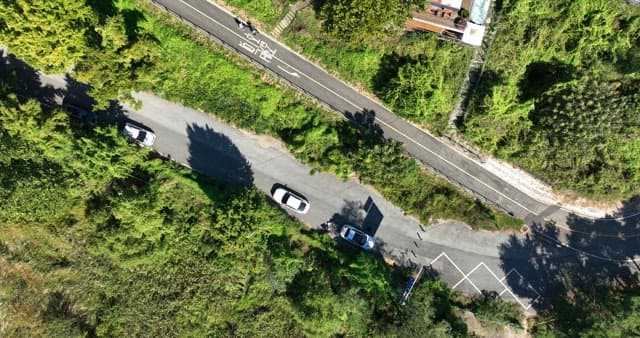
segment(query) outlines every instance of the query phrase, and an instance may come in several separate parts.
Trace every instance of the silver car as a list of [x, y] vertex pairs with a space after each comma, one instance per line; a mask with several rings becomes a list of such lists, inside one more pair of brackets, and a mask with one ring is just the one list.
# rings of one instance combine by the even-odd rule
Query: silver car
[[276, 202], [281, 204], [285, 206], [298, 213], [305, 214], [309, 211], [310, 205], [308, 201], [283, 187], [279, 187], [273, 192], [272, 197]]
[[369, 251], [374, 247], [375, 243], [375, 238], [365, 233], [354, 226], [345, 224], [341, 228], [339, 233], [341, 238], [365, 250]]
[[152, 132], [129, 123], [126, 123], [123, 129], [123, 134], [140, 145], [143, 146], [151, 147], [154, 143], [156, 139], [156, 135]]

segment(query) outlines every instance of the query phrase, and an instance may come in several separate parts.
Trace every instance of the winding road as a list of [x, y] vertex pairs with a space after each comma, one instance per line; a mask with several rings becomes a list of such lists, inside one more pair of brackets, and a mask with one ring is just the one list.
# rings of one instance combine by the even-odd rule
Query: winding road
[[[334, 77], [277, 41], [260, 32], [253, 34], [247, 29], [238, 26], [237, 19], [229, 12], [209, 0], [151, 0], [156, 4], [220, 43], [242, 55], [258, 66], [274, 74], [291, 85], [359, 124], [369, 116], [374, 116], [374, 127], [379, 128], [385, 138], [397, 140], [411, 156], [447, 179], [500, 209], [525, 221], [528, 226], [526, 237], [516, 233], [506, 238], [497, 234], [474, 233], [459, 227], [429, 227], [425, 234], [415, 230], [420, 225], [391, 222], [391, 226], [380, 226], [378, 238], [385, 241], [405, 259], [435, 267], [441, 278], [456, 288], [472, 293], [491, 290], [504, 297], [513, 298], [528, 310], [538, 302], [543, 303], [542, 295], [559, 294], [570, 283], [596, 284], [601, 283], [627, 284], [636, 279], [640, 248], [640, 203], [638, 199], [626, 201], [620, 210], [604, 218], [596, 219], [577, 214], [558, 205], [550, 205], [536, 199], [480, 165], [477, 161], [414, 125], [396, 116], [387, 108]], [[334, 196], [343, 196], [347, 190]], [[324, 189], [329, 185], [316, 185]]]
[[[211, 2], [202, 0], [152, 0], [157, 4], [253, 62], [357, 123], [364, 116], [375, 114], [375, 122], [385, 137], [399, 141], [410, 155], [446, 178], [501, 209], [525, 220], [529, 227], [529, 232], [511, 234], [472, 230], [465, 224], [449, 221], [425, 227], [386, 200], [373, 189], [353, 182], [344, 182], [331, 175], [312, 173], [310, 169], [296, 160], [275, 140], [230, 127], [203, 113], [162, 99], [148, 93], [134, 94], [143, 104], [141, 109], [125, 106], [127, 117], [152, 129], [158, 136], [154, 149], [160, 153], [205, 174], [241, 185], [253, 184], [268, 194], [277, 183], [285, 183], [309, 199], [312, 209], [300, 219], [316, 229], [329, 220], [355, 223], [376, 236], [378, 250], [386, 260], [402, 264], [422, 264], [431, 267], [431, 272], [456, 289], [471, 294], [487, 291], [493, 292], [532, 311], [542, 306], [548, 297], [562, 292], [567, 282], [626, 284], [635, 277], [640, 249], [640, 219], [638, 201], [628, 201], [617, 213], [606, 218], [594, 219], [572, 213], [556, 205], [549, 205], [537, 200], [484, 168], [475, 160], [414, 125], [397, 117], [388, 109], [337, 79], [281, 44], [260, 32], [253, 34], [236, 23], [233, 15]], [[40, 87], [69, 88], [63, 79], [40, 75]]]
[[[628, 245], [630, 239], [640, 236], [637, 226], [640, 216], [640, 201], [629, 201], [615, 214], [599, 219], [576, 214], [557, 205], [550, 205], [537, 200], [483, 167], [474, 159], [414, 125], [398, 117], [384, 106], [341, 81], [282, 44], [261, 32], [253, 34], [246, 28], [239, 28], [234, 15], [212, 2], [207, 0], [150, 0], [155, 4], [173, 14], [215, 40], [245, 57], [258, 66], [272, 73], [307, 94], [358, 123], [358, 117], [373, 111], [375, 123], [382, 131], [384, 137], [396, 140], [403, 144], [407, 153], [445, 178], [502, 210], [524, 220], [535, 230], [542, 223], [553, 222], [560, 235], [553, 239], [566, 246], [572, 245], [569, 237], [603, 238], [611, 241], [622, 240], [619, 245]], [[583, 251], [587, 254], [607, 260], [624, 261], [634, 258], [628, 255], [614, 257], [596, 252]], [[576, 250], [585, 250], [576, 246]]]

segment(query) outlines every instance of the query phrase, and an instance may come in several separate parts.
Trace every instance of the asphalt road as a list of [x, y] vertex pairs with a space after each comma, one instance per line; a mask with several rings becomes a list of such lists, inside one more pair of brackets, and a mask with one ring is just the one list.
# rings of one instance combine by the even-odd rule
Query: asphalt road
[[[448, 222], [426, 228], [384, 199], [372, 189], [352, 182], [343, 182], [330, 175], [319, 174], [311, 175], [309, 168], [299, 163], [272, 140], [234, 129], [198, 112], [157, 98], [148, 94], [137, 94], [144, 106], [138, 111], [131, 109], [128, 117], [149, 127], [158, 134], [157, 151], [205, 174], [238, 184], [254, 184], [268, 195], [276, 183], [287, 184], [311, 201], [311, 211], [300, 219], [314, 228], [329, 220], [346, 221], [365, 227], [378, 238], [377, 247], [382, 255], [399, 263], [429, 264], [440, 278], [456, 289], [469, 293], [491, 290], [530, 309], [545, 296], [560, 292], [559, 284], [569, 273], [587, 283], [626, 279], [632, 275], [640, 246], [638, 216], [601, 220], [594, 220], [573, 215], [557, 207], [540, 203], [481, 167], [471, 159], [411, 124], [398, 118], [385, 108], [329, 75], [300, 56], [260, 33], [253, 35], [245, 29], [239, 29], [232, 16], [205, 1], [161, 0], [172, 10], [254, 61], [350, 118], [365, 110], [375, 112], [376, 121], [386, 137], [401, 141], [411, 155], [451, 180], [460, 184], [527, 221], [531, 225], [544, 218], [556, 221], [554, 226], [546, 227], [536, 226], [532, 236], [471, 231], [465, 224]], [[40, 87], [65, 87], [64, 80], [42, 76]], [[629, 202], [617, 216], [633, 214], [639, 206]], [[34, 88], [25, 88], [25, 93], [34, 93]], [[71, 97], [76, 94], [71, 90], [66, 97]]]
[[[375, 123], [382, 131], [384, 137], [397, 140], [402, 143], [409, 154], [449, 180], [471, 191], [478, 196], [496, 206], [524, 220], [529, 224], [545, 219], [554, 221], [559, 225], [571, 223], [576, 216], [593, 223], [596, 233], [620, 233], [619, 229], [612, 230], [612, 225], [616, 226], [621, 222], [637, 222], [639, 218], [640, 201], [633, 201], [612, 218], [633, 214], [625, 219], [605, 219], [595, 220], [566, 211], [555, 205], [550, 205], [540, 202], [479, 165], [475, 160], [414, 125], [398, 117], [385, 107], [334, 77], [277, 41], [260, 32], [254, 35], [246, 28], [239, 28], [235, 17], [211, 1], [203, 0], [153, 0], [151, 1], [207, 34], [213, 39], [236, 51], [261, 67], [273, 73], [310, 96], [340, 112], [347, 118], [359, 122], [362, 112], [372, 112], [375, 116]], [[626, 234], [638, 233], [633, 229], [627, 229]]]
[[[636, 263], [640, 249], [640, 200], [627, 201], [618, 212], [603, 219], [594, 219], [569, 212], [556, 205], [548, 205], [539, 201], [482, 167], [474, 160], [410, 123], [399, 118], [383, 106], [332, 76], [303, 57], [261, 32], [254, 35], [247, 29], [239, 28], [233, 16], [210, 1], [200, 0], [152, 0], [157, 4], [230, 48], [304, 92], [341, 113], [347, 118], [361, 123], [363, 115], [375, 115], [374, 128], [380, 128], [384, 137], [400, 141], [409, 154], [441, 175], [513, 215], [523, 219], [530, 226], [531, 239], [512, 237], [498, 245], [500, 261], [489, 266], [500, 266], [504, 274], [510, 276], [504, 280], [521, 295], [536, 296], [520, 279], [532, 281], [536, 289], [551, 293], [562, 281], [567, 271], [587, 283], [608, 282], [612, 279], [623, 280], [638, 270]], [[442, 238], [438, 240], [432, 237], [433, 244], [441, 244], [448, 250], [461, 250], [467, 252], [466, 261], [477, 262], [478, 257], [472, 257], [472, 252], [482, 256], [484, 252], [495, 250], [494, 242], [448, 242]], [[407, 253], [420, 245], [407, 239], [415, 237], [413, 226], [393, 228], [394, 234], [381, 233], [381, 238]], [[434, 259], [440, 247], [433, 252], [425, 253], [426, 257]], [[394, 236], [406, 238], [393, 243]], [[515, 268], [519, 273], [508, 274]], [[327, 185], [315, 186], [324, 189]], [[482, 262], [492, 260], [481, 258]], [[522, 273], [526, 278], [518, 277]]]
[[530, 197], [480, 166], [475, 162], [421, 129], [395, 115], [388, 109], [327, 73], [304, 58], [261, 32], [254, 35], [246, 28], [240, 30], [233, 16], [211, 2], [200, 0], [152, 0], [157, 4], [198, 28], [216, 40], [222, 42], [262, 67], [272, 72], [304, 92], [352, 119], [366, 111], [375, 113], [375, 122], [383, 132], [384, 137], [394, 139], [402, 143], [409, 154], [447, 178], [463, 186], [516, 216], [525, 219], [533, 217], [545, 210], [547, 206]]
[[[134, 96], [143, 103], [139, 110], [125, 105], [127, 117], [155, 132], [158, 137], [153, 149], [165, 156], [188, 166], [206, 175], [240, 185], [252, 184], [269, 195], [276, 185], [283, 184], [298, 192], [310, 201], [311, 207], [307, 214], [301, 215], [285, 210], [313, 228], [320, 229], [324, 222], [333, 221], [339, 224], [350, 223], [359, 226], [376, 237], [376, 253], [399, 264], [432, 264], [434, 272], [445, 282], [468, 294], [476, 294], [482, 290], [504, 291], [507, 286], [499, 281], [507, 275], [502, 271], [500, 245], [508, 241], [511, 235], [472, 231], [466, 224], [450, 221], [425, 228], [415, 219], [408, 216], [370, 187], [353, 182], [345, 182], [332, 175], [318, 173], [312, 174], [311, 168], [299, 162], [277, 140], [270, 137], [257, 135], [227, 125], [206, 114], [159, 98], [149, 93], [138, 93]], [[508, 300], [518, 302], [528, 309], [534, 297], [515, 297], [507, 292], [503, 296]], [[528, 259], [528, 255], [523, 256], [514, 254], [512, 258], [516, 262]], [[465, 279], [465, 275], [475, 268], [475, 274]]]
[[[276, 139], [241, 130], [225, 124], [206, 114], [162, 99], [148, 93], [138, 93], [134, 96], [143, 103], [139, 110], [125, 106], [128, 118], [154, 131], [158, 136], [153, 150], [209, 176], [240, 185], [252, 184], [269, 195], [277, 185], [284, 184], [306, 198], [311, 204], [310, 210], [305, 216], [282, 209], [315, 229], [320, 229], [323, 223], [330, 221], [340, 224], [350, 223], [360, 227], [376, 237], [376, 252], [386, 259], [401, 265], [428, 265], [433, 273], [456, 290], [469, 294], [493, 292], [531, 311], [562, 289], [560, 285], [569, 274], [580, 280], [602, 282], [617, 278], [623, 281], [632, 277], [633, 267], [623, 261], [634, 256], [640, 245], [639, 237], [619, 238], [591, 238], [590, 232], [578, 233], [579, 226], [574, 224], [575, 233], [561, 233], [557, 227], [540, 228], [535, 235], [473, 231], [467, 225], [451, 220], [427, 227], [422, 226], [415, 218], [408, 216], [370, 187], [353, 182], [345, 182], [332, 175], [312, 172], [311, 168], [299, 162]], [[571, 243], [571, 247], [556, 244], [561, 236]], [[585, 231], [594, 224], [586, 224]]]
[[[486, 232], [474, 232], [465, 224], [449, 221], [424, 228], [416, 219], [408, 216], [370, 187], [353, 182], [345, 182], [332, 175], [311, 172], [310, 168], [302, 164], [283, 148], [278, 140], [237, 129], [220, 122], [213, 117], [147, 93], [138, 93], [134, 96], [143, 104], [140, 109], [114, 104], [108, 111], [99, 113], [99, 124], [123, 124], [125, 120], [149, 128], [158, 136], [153, 150], [208, 176], [239, 185], [252, 184], [269, 195], [276, 184], [285, 184], [310, 200], [311, 208], [307, 215], [291, 214], [313, 228], [320, 229], [323, 222], [332, 221], [338, 224], [350, 223], [360, 227], [376, 237], [375, 253], [387, 260], [403, 265], [423, 264], [431, 267], [431, 273], [458, 290], [471, 295], [485, 290], [495, 291], [510, 301], [518, 302], [526, 309], [534, 310], [532, 302], [539, 299], [538, 293], [518, 295], [506, 284], [509, 276], [519, 275], [518, 269], [503, 270], [504, 254], [502, 246], [515, 238], [525, 240], [523, 236]], [[35, 97], [47, 107], [68, 103], [88, 109], [94, 102], [87, 94], [88, 86], [72, 81], [66, 76], [48, 76], [36, 71], [18, 60], [2, 57], [0, 61], [0, 77], [14, 72], [19, 82], [18, 91], [22, 98]], [[509, 252], [509, 261], [523, 267], [530, 254], [524, 250]]]

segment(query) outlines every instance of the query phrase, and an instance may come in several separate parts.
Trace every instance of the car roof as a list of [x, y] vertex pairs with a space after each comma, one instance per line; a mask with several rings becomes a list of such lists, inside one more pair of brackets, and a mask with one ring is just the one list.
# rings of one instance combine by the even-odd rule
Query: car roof
[[289, 197], [286, 203], [288, 205], [294, 208], [298, 209], [301, 205], [303, 202], [303, 201], [293, 194], [289, 193]]

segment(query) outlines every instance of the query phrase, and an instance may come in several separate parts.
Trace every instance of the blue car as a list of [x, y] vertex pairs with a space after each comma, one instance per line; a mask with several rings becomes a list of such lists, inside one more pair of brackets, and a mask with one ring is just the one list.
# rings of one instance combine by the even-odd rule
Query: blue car
[[348, 242], [368, 251], [374, 247], [375, 243], [375, 238], [365, 233], [354, 226], [345, 224], [341, 228], [339, 233], [341, 238]]

